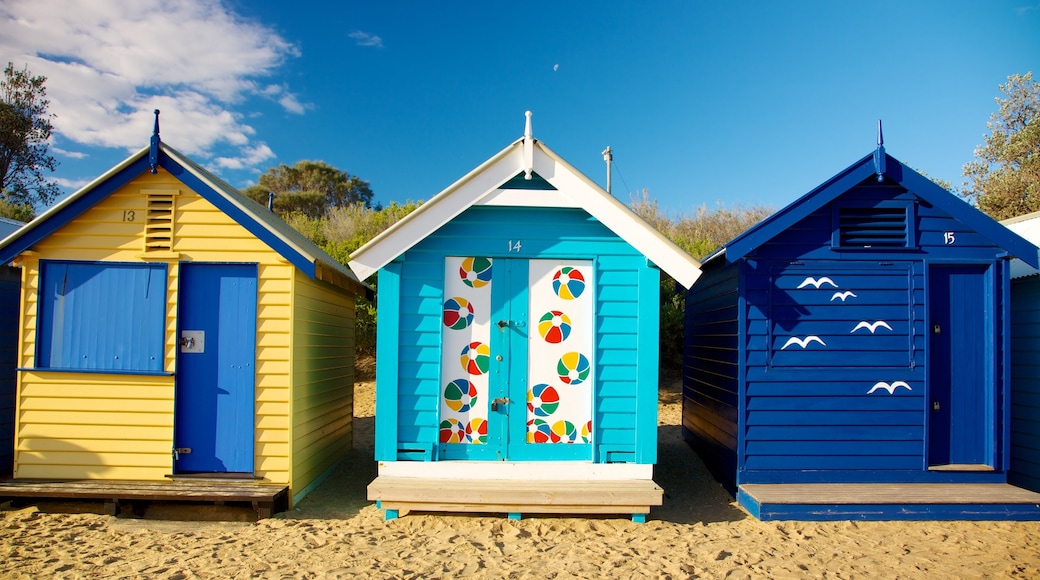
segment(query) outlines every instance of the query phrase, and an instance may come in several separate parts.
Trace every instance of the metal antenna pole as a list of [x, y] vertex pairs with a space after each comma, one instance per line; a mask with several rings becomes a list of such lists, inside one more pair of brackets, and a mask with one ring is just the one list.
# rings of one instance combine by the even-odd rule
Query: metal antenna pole
[[608, 146], [602, 153], [605, 163], [606, 161], [607, 169], [606, 190], [609, 195], [611, 192], [611, 175], [612, 153], [610, 146]]

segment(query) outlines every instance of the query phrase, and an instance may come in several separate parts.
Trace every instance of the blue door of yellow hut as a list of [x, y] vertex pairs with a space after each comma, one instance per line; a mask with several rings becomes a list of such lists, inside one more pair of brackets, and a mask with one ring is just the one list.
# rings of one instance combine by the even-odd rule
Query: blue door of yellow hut
[[180, 271], [179, 312], [180, 339], [177, 370], [175, 424], [175, 470], [179, 473], [252, 473], [253, 469], [257, 291], [257, 266], [250, 264], [182, 264]]
[[929, 271], [929, 296], [931, 303], [931, 380], [929, 408], [929, 466], [954, 465], [992, 465], [993, 425], [988, 418], [993, 416], [993, 403], [988, 379], [994, 355], [986, 318], [987, 304], [986, 280], [987, 270], [986, 266], [944, 265], [931, 267]]
[[445, 295], [442, 343], [440, 422], [441, 459], [525, 460], [592, 460], [593, 336], [592, 262], [588, 260], [534, 260], [476, 257], [448, 257], [445, 264]]

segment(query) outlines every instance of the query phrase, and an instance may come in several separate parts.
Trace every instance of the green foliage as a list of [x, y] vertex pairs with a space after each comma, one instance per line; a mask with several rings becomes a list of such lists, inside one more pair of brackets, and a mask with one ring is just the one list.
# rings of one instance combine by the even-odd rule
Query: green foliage
[[333, 209], [356, 205], [366, 208], [370, 206], [373, 194], [367, 182], [320, 161], [300, 161], [291, 167], [283, 164], [270, 169], [258, 178], [258, 183], [244, 190], [245, 195], [266, 206], [269, 200], [269, 193], [274, 193], [274, 211], [280, 216], [297, 213], [313, 219], [325, 218]]
[[999, 85], [1004, 98], [997, 97], [998, 111], [992, 114], [987, 125], [990, 132], [985, 138], [985, 143], [975, 149], [975, 160], [964, 166], [963, 173], [967, 180], [962, 195], [992, 217], [1000, 220], [1040, 210], [1040, 88], [1030, 73], [1009, 76], [1007, 84]]
[[[348, 264], [350, 254], [418, 207], [419, 203], [409, 202], [403, 205], [392, 203], [386, 207], [374, 209], [360, 202], [328, 208], [324, 215], [316, 217], [303, 211], [291, 210], [281, 216], [292, 227], [324, 250], [341, 264]], [[357, 352], [361, 355], [375, 355], [377, 309], [375, 303], [360, 296], [357, 300], [355, 328], [355, 343]], [[375, 278], [368, 283], [375, 288]]]
[[[657, 202], [649, 197], [645, 189], [639, 197], [633, 198], [630, 207], [639, 216], [699, 261], [726, 243], [771, 214], [774, 210], [761, 206], [728, 209], [719, 204], [715, 210], [708, 210], [706, 206], [700, 205], [693, 216], [683, 215], [672, 218], [662, 213]], [[660, 353], [662, 372], [676, 374], [681, 371], [684, 321], [684, 292], [671, 277], [662, 272], [660, 296]]]
[[49, 102], [46, 98], [45, 76], [32, 76], [27, 67], [17, 71], [10, 61], [4, 70], [4, 76], [0, 81], [0, 198], [15, 205], [49, 205], [60, 193], [57, 183], [46, 181], [42, 170], [54, 171], [58, 163], [48, 152], [48, 142], [51, 135], [53, 114], [47, 114]]
[[0, 199], [0, 217], [11, 219], [23, 222], [30, 222], [35, 216], [35, 210], [32, 205], [24, 203], [17, 203], [9, 201], [5, 199]]

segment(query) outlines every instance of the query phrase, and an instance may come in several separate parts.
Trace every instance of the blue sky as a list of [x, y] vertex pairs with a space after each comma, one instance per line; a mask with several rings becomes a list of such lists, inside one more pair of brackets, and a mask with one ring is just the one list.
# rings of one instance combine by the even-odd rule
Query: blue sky
[[533, 111], [534, 136], [603, 186], [607, 171], [601, 153], [609, 144], [614, 153], [613, 194], [626, 203], [643, 190], [671, 215], [692, 213], [698, 207], [765, 205], [779, 209], [874, 149], [877, 119], [882, 119], [887, 152], [930, 175], [960, 184], [961, 169], [982, 141], [1001, 84], [1013, 73], [1040, 72], [1040, 0], [936, 1], [642, 2], [288, 2], [241, 0], [3, 0], [0, 4], [0, 58], [45, 76], [56, 128], [51, 150], [61, 164], [54, 177], [71, 193], [149, 142], [153, 109], [159, 107], [162, 139], [239, 188], [252, 184], [268, 167], [318, 159], [369, 181], [379, 203], [428, 199], [523, 134], [524, 110]]

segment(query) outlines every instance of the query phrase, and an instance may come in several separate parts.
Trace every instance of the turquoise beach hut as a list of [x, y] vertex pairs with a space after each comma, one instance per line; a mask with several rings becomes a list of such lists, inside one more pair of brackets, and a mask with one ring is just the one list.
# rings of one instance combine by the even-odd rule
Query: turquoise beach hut
[[663, 496], [652, 479], [657, 447], [658, 352], [660, 269], [688, 288], [700, 274], [698, 263], [533, 136], [529, 112], [525, 135], [483, 163], [352, 255], [350, 265], [360, 280], [378, 274], [378, 309], [375, 454], [380, 472], [368, 491], [392, 519], [410, 510], [524, 513], [625, 513], [640, 521]]

